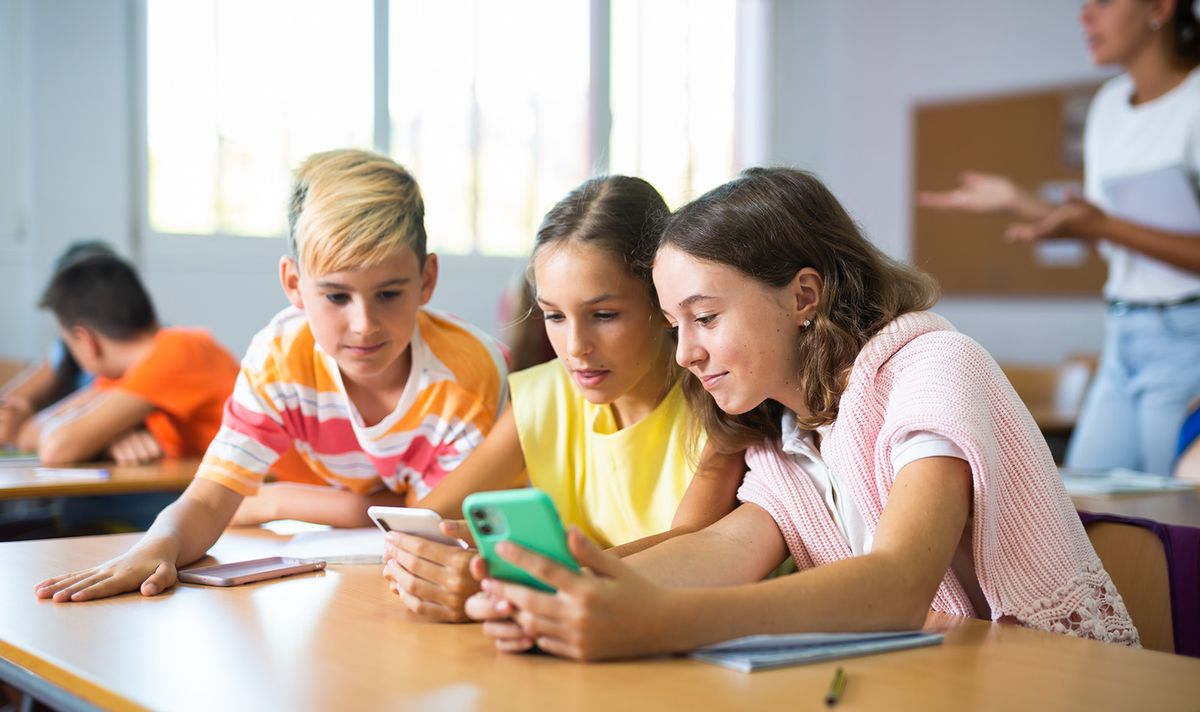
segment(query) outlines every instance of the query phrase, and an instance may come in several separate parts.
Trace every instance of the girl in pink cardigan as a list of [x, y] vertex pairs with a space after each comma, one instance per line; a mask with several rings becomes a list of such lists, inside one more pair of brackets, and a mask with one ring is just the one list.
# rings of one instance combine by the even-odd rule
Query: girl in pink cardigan
[[[621, 561], [572, 531], [569, 546], [589, 572], [579, 576], [515, 545], [503, 547], [500, 554], [558, 588], [556, 596], [489, 578], [467, 608], [503, 650], [541, 649], [580, 660], [682, 651], [743, 635], [813, 631], [867, 631], [920, 628], [929, 609], [1135, 646], [1139, 639], [1120, 596], [1089, 542], [1033, 420], [987, 351], [927, 309], [937, 300], [936, 286], [928, 276], [891, 260], [868, 242], [830, 192], [812, 175], [788, 169], [753, 169], [680, 209], [667, 224], [654, 265], [654, 280], [665, 315], [677, 331], [677, 361], [691, 372], [685, 388], [712, 442], [729, 452], [745, 448], [747, 470], [739, 495], [742, 505], [707, 529], [671, 540]], [[763, 581], [790, 553], [800, 572]]]

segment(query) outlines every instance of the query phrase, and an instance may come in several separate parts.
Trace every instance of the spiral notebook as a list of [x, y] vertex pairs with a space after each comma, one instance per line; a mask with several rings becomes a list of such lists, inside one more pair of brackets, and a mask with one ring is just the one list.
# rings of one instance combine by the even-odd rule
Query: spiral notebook
[[748, 636], [701, 648], [689, 653], [690, 657], [744, 672], [748, 672], [817, 662], [941, 644], [944, 639], [943, 635], [916, 631], [895, 631], [870, 633], [819, 633]]

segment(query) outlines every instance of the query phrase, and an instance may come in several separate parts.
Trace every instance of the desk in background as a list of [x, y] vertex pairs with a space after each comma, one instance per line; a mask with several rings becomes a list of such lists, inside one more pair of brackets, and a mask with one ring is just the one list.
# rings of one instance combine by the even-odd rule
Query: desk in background
[[1123, 516], [1145, 518], [1167, 524], [1200, 527], [1200, 487], [1191, 490], [1172, 492], [1130, 493], [1103, 495], [1072, 495], [1071, 499], [1076, 509], [1097, 513], [1115, 514]]
[[[127, 549], [135, 535], [0, 544], [0, 675], [62, 707], [93, 705], [113, 709], [206, 710], [215, 709], [417, 709], [460, 710], [819, 709], [834, 669], [841, 664], [849, 674], [843, 708], [900, 710], [1195, 709], [1200, 698], [1200, 661], [979, 621], [931, 615], [927, 628], [944, 632], [947, 641], [941, 646], [749, 674], [681, 658], [583, 665], [540, 655], [506, 655], [495, 652], [476, 625], [438, 625], [413, 620], [388, 591], [376, 565], [334, 566], [323, 572], [229, 589], [183, 586], [149, 600], [137, 594], [83, 604], [58, 604], [33, 598], [32, 585], [47, 576], [92, 565]], [[234, 530], [223, 536], [212, 552], [223, 562], [273, 554], [285, 539], [261, 530]]]
[[79, 469], [107, 469], [110, 474], [108, 478], [92, 480], [46, 479], [34, 476], [32, 467], [0, 464], [0, 500], [33, 497], [45, 498], [102, 495], [135, 494], [157, 492], [182, 492], [190, 483], [199, 465], [199, 458], [169, 459], [147, 465], [131, 466], [120, 466], [104, 463], [80, 465]]

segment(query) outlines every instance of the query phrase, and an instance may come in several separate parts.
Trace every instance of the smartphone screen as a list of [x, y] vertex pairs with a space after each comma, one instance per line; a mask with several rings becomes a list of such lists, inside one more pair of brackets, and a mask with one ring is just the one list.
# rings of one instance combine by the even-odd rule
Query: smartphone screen
[[218, 586], [230, 586], [292, 575], [298, 573], [316, 571], [325, 568], [327, 562], [283, 557], [269, 557], [261, 559], [183, 570], [178, 572], [178, 580], [185, 583]]

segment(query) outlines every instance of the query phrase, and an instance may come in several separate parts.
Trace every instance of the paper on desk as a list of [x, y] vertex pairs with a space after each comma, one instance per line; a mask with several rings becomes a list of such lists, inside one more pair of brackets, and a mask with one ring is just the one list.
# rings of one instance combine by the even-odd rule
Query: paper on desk
[[702, 648], [690, 653], [690, 657], [746, 672], [910, 648], [937, 645], [943, 643], [943, 635], [918, 631], [895, 631], [872, 633], [847, 633], [829, 634], [821, 633], [749, 636]]
[[1194, 482], [1121, 468], [1116, 468], [1105, 470], [1089, 470], [1073, 468], [1060, 468], [1060, 474], [1067, 491], [1070, 495], [1095, 495], [1129, 493], [1140, 493], [1186, 491], [1197, 487]]
[[0, 485], [19, 485], [38, 484], [52, 482], [91, 482], [107, 480], [110, 475], [107, 469], [81, 468], [59, 468], [6, 466], [0, 468]]
[[321, 559], [330, 564], [382, 564], [384, 544], [383, 534], [376, 528], [356, 528], [354, 529], [330, 529], [323, 531], [302, 532], [294, 536], [282, 549], [281, 556], [305, 559]]
[[0, 467], [15, 466], [36, 466], [41, 464], [40, 459], [36, 452], [30, 452], [8, 449], [0, 449]]

